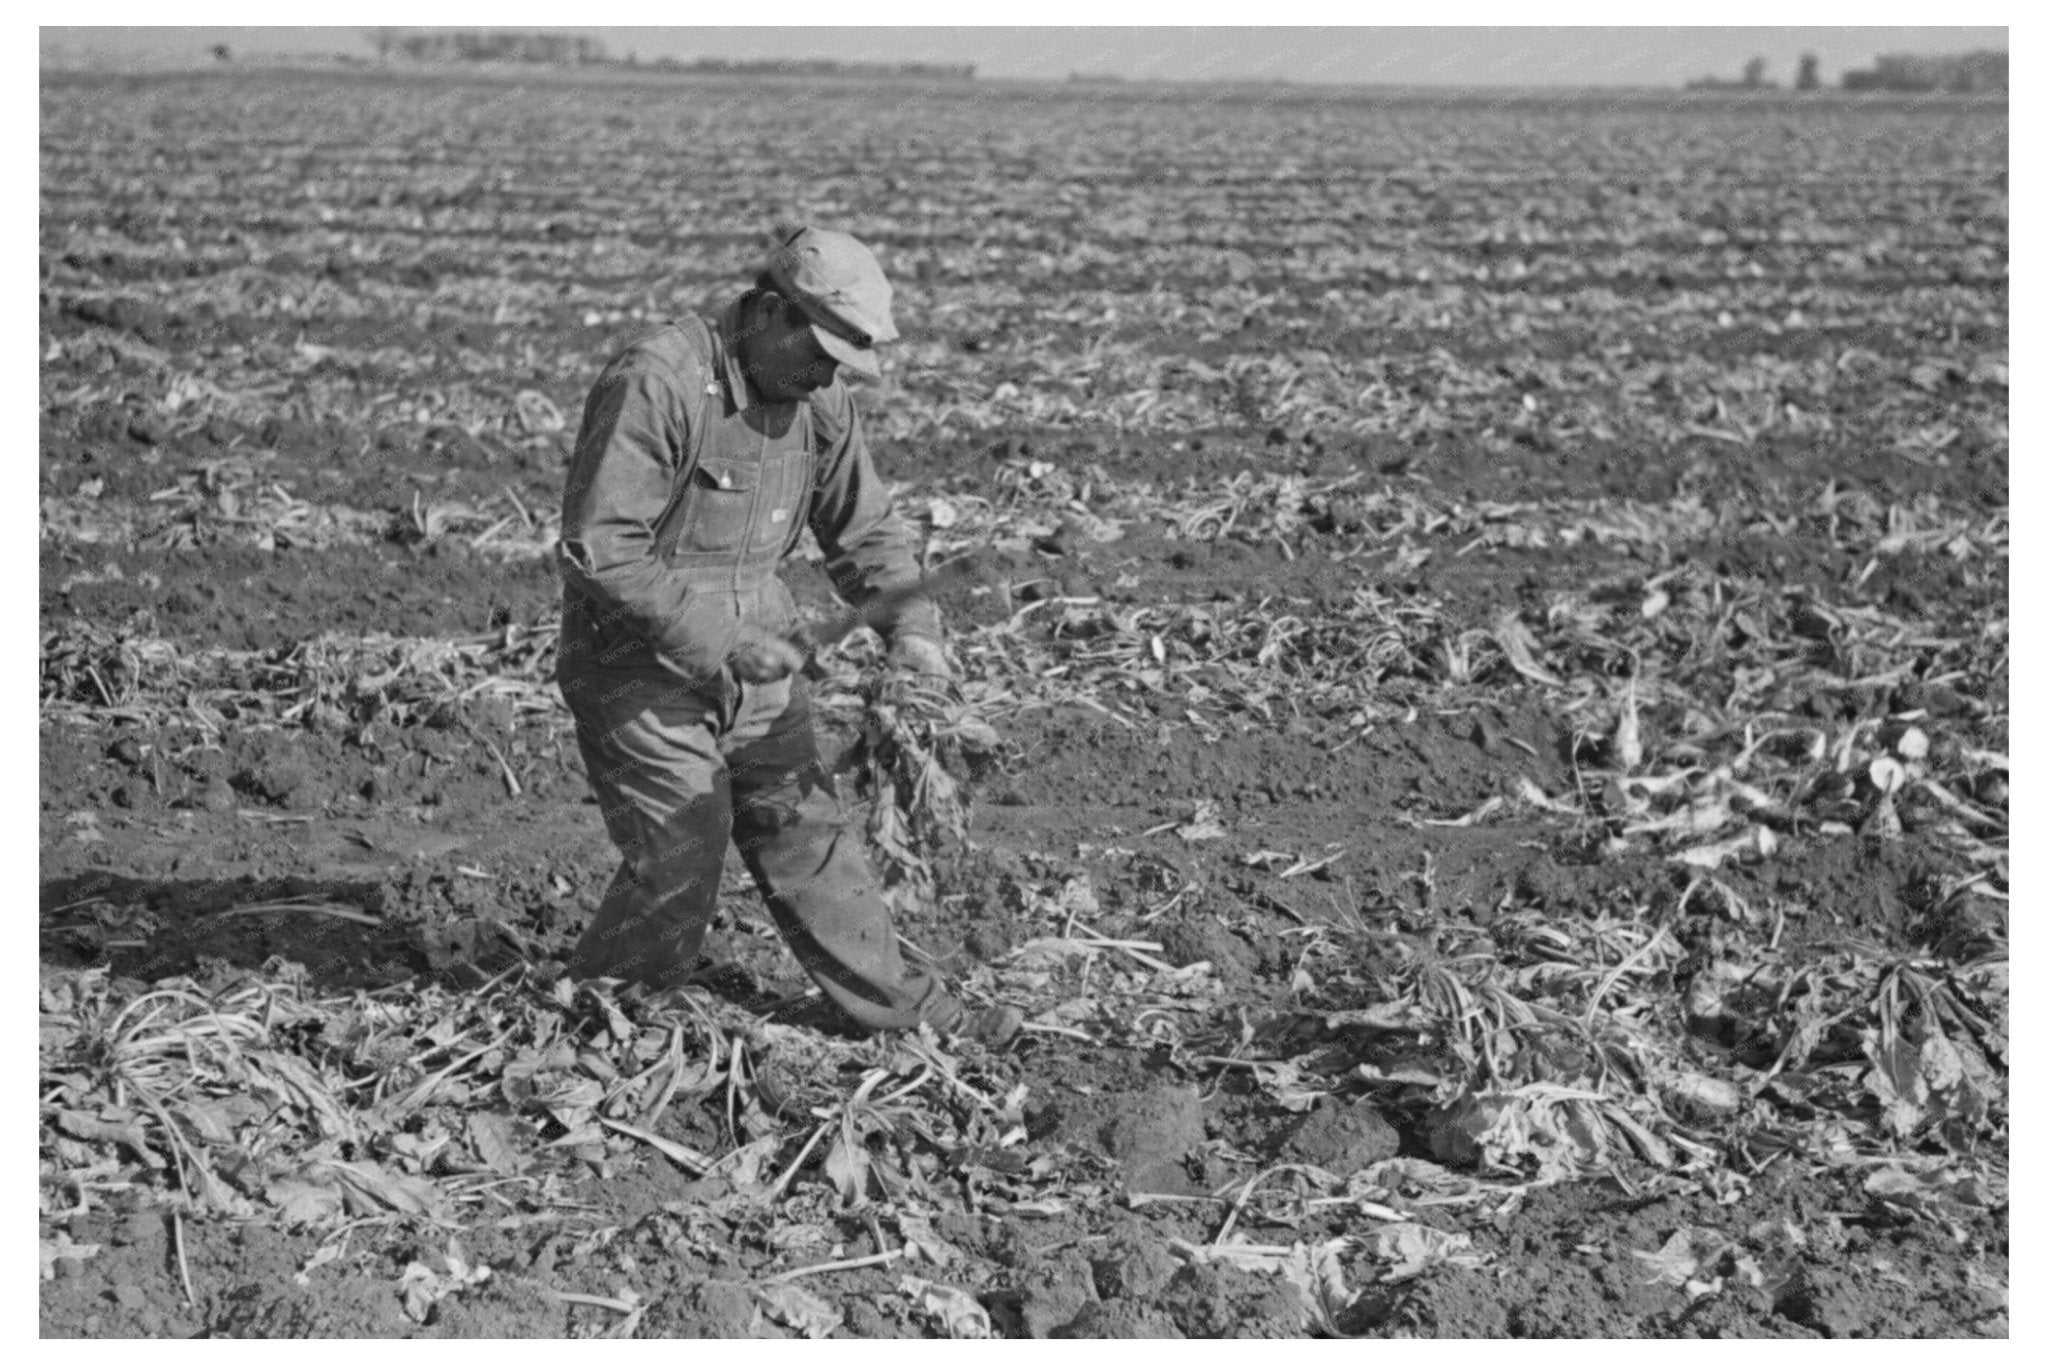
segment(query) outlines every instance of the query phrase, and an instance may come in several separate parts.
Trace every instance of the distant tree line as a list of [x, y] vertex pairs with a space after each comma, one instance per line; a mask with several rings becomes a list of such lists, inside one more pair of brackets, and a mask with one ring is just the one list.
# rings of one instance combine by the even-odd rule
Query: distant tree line
[[740, 60], [705, 57], [686, 63], [679, 59], [663, 57], [651, 64], [658, 70], [707, 74], [769, 76], [846, 76], [868, 78], [914, 78], [972, 80], [976, 73], [976, 65], [969, 63], [955, 64], [920, 62], [887, 63], [825, 59], [754, 59]]
[[512, 62], [542, 64], [602, 64], [611, 61], [599, 39], [569, 33], [465, 30], [438, 32], [377, 27], [368, 33], [380, 59], [396, 54], [420, 61]]
[[[1840, 84], [1845, 91], [1874, 91], [1975, 93], [2007, 90], [2008, 53], [1987, 50], [1964, 54], [1937, 56], [1881, 55], [1871, 69], [1846, 72]], [[1709, 76], [1686, 82], [1687, 90], [1773, 90], [1779, 88], [1778, 82], [1766, 76], [1766, 60], [1759, 55], [1746, 61], [1739, 81]], [[1799, 91], [1818, 91], [1821, 87], [1818, 57], [1807, 53], [1800, 58], [1796, 86]]]
[[[1700, 78], [1686, 82], [1686, 90], [1765, 90], [1778, 88], [1778, 82], [1765, 76], [1766, 61], [1759, 55], [1745, 62], [1741, 79], [1733, 81], [1711, 76]], [[1807, 58], [1802, 60], [1802, 76], [1806, 75], [1809, 69], [1805, 64], [1813, 59]]]
[[1846, 72], [1842, 82], [1844, 90], [1865, 90], [1970, 93], [2007, 90], [2009, 55], [2007, 51], [1984, 50], [1971, 53], [1939, 56], [1887, 55], [1878, 57], [1873, 68]]
[[[621, 60], [610, 57], [600, 40], [571, 33], [467, 30], [438, 31], [374, 27], [365, 33], [380, 59], [398, 56], [424, 62], [472, 61], [643, 67], [635, 53]], [[974, 64], [857, 62], [828, 59], [770, 59], [738, 60], [704, 57], [688, 62], [665, 56], [645, 65], [660, 71], [702, 74], [765, 76], [835, 76], [972, 80], [977, 72]]]

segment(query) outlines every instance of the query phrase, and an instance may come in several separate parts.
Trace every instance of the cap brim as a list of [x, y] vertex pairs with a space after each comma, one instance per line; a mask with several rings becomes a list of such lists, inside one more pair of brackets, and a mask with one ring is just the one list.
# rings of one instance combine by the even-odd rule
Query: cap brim
[[821, 348], [842, 366], [872, 379], [879, 379], [881, 372], [877, 352], [872, 348], [859, 347], [813, 322], [811, 329]]

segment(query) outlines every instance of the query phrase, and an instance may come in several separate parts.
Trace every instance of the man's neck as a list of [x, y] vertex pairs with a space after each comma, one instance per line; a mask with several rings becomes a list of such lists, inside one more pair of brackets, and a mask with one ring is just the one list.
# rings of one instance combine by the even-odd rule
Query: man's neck
[[[713, 327], [728, 358], [718, 378], [726, 385], [732, 406], [740, 409], [770, 403], [753, 381], [753, 371], [750, 358], [754, 351], [754, 344], [761, 334], [763, 298], [756, 291], [732, 300]], [[740, 387], [734, 390], [735, 379]]]
[[755, 381], [755, 358], [762, 350], [762, 342], [772, 325], [768, 310], [768, 297], [757, 290], [742, 296], [735, 319], [736, 331], [733, 343], [737, 365], [747, 389], [748, 404], [766, 404], [778, 401], [765, 395]]

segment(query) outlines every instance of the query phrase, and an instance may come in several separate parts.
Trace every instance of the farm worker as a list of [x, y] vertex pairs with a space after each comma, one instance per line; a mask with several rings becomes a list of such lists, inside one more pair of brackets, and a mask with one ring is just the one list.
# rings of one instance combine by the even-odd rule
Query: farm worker
[[[807, 227], [784, 230], [753, 285], [712, 320], [686, 315], [631, 343], [606, 365], [589, 395], [565, 488], [560, 553], [565, 595], [557, 674], [608, 832], [624, 859], [567, 965], [574, 976], [623, 978], [655, 989], [683, 984], [698, 967], [729, 838], [736, 844], [786, 942], [825, 995], [856, 1024], [874, 1032], [932, 1026], [1002, 1042], [1017, 1029], [1013, 1009], [970, 1014], [930, 973], [906, 963], [858, 833], [845, 819], [817, 747], [792, 598], [776, 571], [809, 525], [837, 592], [855, 605], [918, 577], [911, 536], [872, 465], [860, 413], [839, 371], [879, 377], [876, 347], [895, 339], [890, 286], [872, 252], [848, 234]], [[880, 623], [894, 668], [948, 675], [937, 607], [917, 598]]]

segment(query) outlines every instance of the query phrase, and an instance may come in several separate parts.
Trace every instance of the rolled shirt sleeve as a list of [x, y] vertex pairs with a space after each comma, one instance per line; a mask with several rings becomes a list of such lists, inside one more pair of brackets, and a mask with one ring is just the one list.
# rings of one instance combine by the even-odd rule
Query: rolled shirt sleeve
[[[817, 475], [808, 524], [824, 552], [826, 570], [838, 594], [856, 608], [881, 592], [915, 582], [919, 575], [913, 531], [899, 515], [871, 460], [859, 411], [844, 383], [835, 383], [810, 398], [817, 449]], [[938, 607], [927, 599], [916, 598], [876, 625], [891, 640], [905, 633], [941, 638], [942, 622]]]
[[675, 495], [680, 463], [689, 450], [690, 408], [675, 376], [646, 353], [629, 353], [608, 367], [590, 392], [565, 489], [560, 562], [565, 579], [582, 591], [605, 620], [617, 623], [648, 642], [663, 662], [696, 679], [716, 673], [736, 643], [739, 620], [730, 614], [685, 611], [690, 590], [667, 571], [657, 551], [656, 535]]

